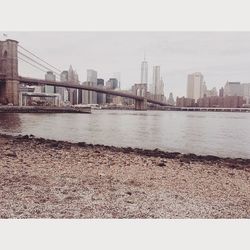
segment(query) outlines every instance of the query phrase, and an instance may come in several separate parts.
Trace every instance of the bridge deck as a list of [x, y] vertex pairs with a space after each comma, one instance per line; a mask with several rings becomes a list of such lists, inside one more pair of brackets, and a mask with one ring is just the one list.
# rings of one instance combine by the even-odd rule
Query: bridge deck
[[53, 86], [69, 88], [80, 89], [90, 91], [94, 91], [100, 93], [124, 97], [133, 99], [141, 101], [145, 100], [150, 103], [159, 105], [164, 106], [172, 106], [166, 103], [157, 101], [132, 94], [120, 91], [117, 91], [108, 89], [101, 87], [97, 87], [85, 85], [75, 84], [69, 82], [51, 81], [38, 79], [25, 77], [19, 77], [20, 84], [21, 83], [37, 85], [49, 85]]

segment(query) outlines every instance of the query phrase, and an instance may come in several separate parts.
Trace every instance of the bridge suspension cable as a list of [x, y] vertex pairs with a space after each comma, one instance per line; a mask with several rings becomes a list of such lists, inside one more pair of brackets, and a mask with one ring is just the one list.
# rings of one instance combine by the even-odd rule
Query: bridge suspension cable
[[[19, 54], [23, 56], [33, 62], [46, 69], [50, 71], [51, 71], [51, 68], [49, 68], [38, 62], [32, 58], [26, 55], [21, 52], [18, 51], [18, 55]], [[53, 72], [57, 75], [59, 76], [61, 75], [56, 72]]]
[[30, 51], [26, 49], [20, 45], [18, 43], [18, 47], [19, 47], [23, 50], [27, 52], [33, 56], [41, 61], [54, 69], [53, 71], [56, 70], [61, 73], [63, 71], [61, 70], [56, 67], [55, 67], [39, 57]]
[[46, 73], [46, 71], [35, 65], [20, 57], [17, 58], [28, 64], [36, 68], [36, 69], [40, 69], [39, 70]]

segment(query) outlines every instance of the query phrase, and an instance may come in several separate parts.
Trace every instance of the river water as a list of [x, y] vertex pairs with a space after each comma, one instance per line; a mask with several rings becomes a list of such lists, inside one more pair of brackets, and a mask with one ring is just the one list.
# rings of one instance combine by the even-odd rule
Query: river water
[[193, 153], [203, 155], [207, 154], [225, 157], [233, 157], [250, 158], [250, 113], [196, 112], [153, 111], [119, 111], [97, 110], [90, 114], [0, 114], [0, 133], [17, 134], [32, 134], [36, 136], [50, 139], [65, 140], [75, 142], [84, 141], [88, 143], [130, 147], [135, 147], [147, 149], [153, 149], [158, 148], [167, 151], [173, 151], [185, 153]]

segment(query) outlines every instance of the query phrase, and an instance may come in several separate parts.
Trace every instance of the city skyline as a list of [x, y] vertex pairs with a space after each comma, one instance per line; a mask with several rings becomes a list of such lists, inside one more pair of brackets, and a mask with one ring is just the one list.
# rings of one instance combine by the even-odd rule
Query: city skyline
[[[147, 54], [148, 70], [148, 84], [152, 84], [153, 65], [160, 65], [163, 79], [165, 86], [164, 92], [167, 97], [171, 91], [176, 96], [186, 96], [187, 75], [196, 72], [202, 72], [206, 80], [207, 87], [210, 89], [214, 87], [218, 89], [228, 81], [250, 82], [250, 75], [247, 70], [250, 66], [250, 32], [7, 32], [9, 38], [18, 40], [23, 46], [28, 47], [37, 54], [62, 70], [68, 69], [71, 63], [78, 73], [80, 81], [84, 82], [86, 78], [86, 70], [92, 68], [98, 72], [98, 77], [103, 78], [106, 82], [113, 74], [113, 72], [121, 72], [123, 89], [129, 89], [134, 83], [140, 83], [141, 74], [140, 67], [143, 60], [144, 50]], [[26, 75], [35, 75], [39, 77], [43, 74], [38, 71], [32, 70], [23, 64], [20, 64], [19, 70]], [[39, 41], [43, 41], [41, 47]]]

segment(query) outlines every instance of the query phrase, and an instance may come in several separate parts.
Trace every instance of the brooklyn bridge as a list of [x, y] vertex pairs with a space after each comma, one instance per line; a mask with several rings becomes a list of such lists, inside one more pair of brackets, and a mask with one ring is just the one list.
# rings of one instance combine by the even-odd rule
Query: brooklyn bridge
[[94, 86], [89, 86], [70, 82], [54, 81], [22, 76], [18, 74], [19, 55], [18, 57], [20, 45], [17, 40], [8, 39], [4, 41], [0, 41], [0, 103], [5, 104], [11, 103], [16, 106], [20, 105], [19, 104], [19, 87], [21, 84], [30, 85], [40, 85], [38, 86], [48, 85], [58, 87], [62, 87], [82, 90], [93, 91], [100, 93], [129, 98], [135, 100], [135, 110], [147, 110], [147, 103], [151, 103], [156, 105], [165, 106], [171, 106], [169, 104], [146, 97], [146, 91], [136, 91], [136, 94], [130, 93], [123, 91], [118, 91], [109, 89], [104, 87]]

